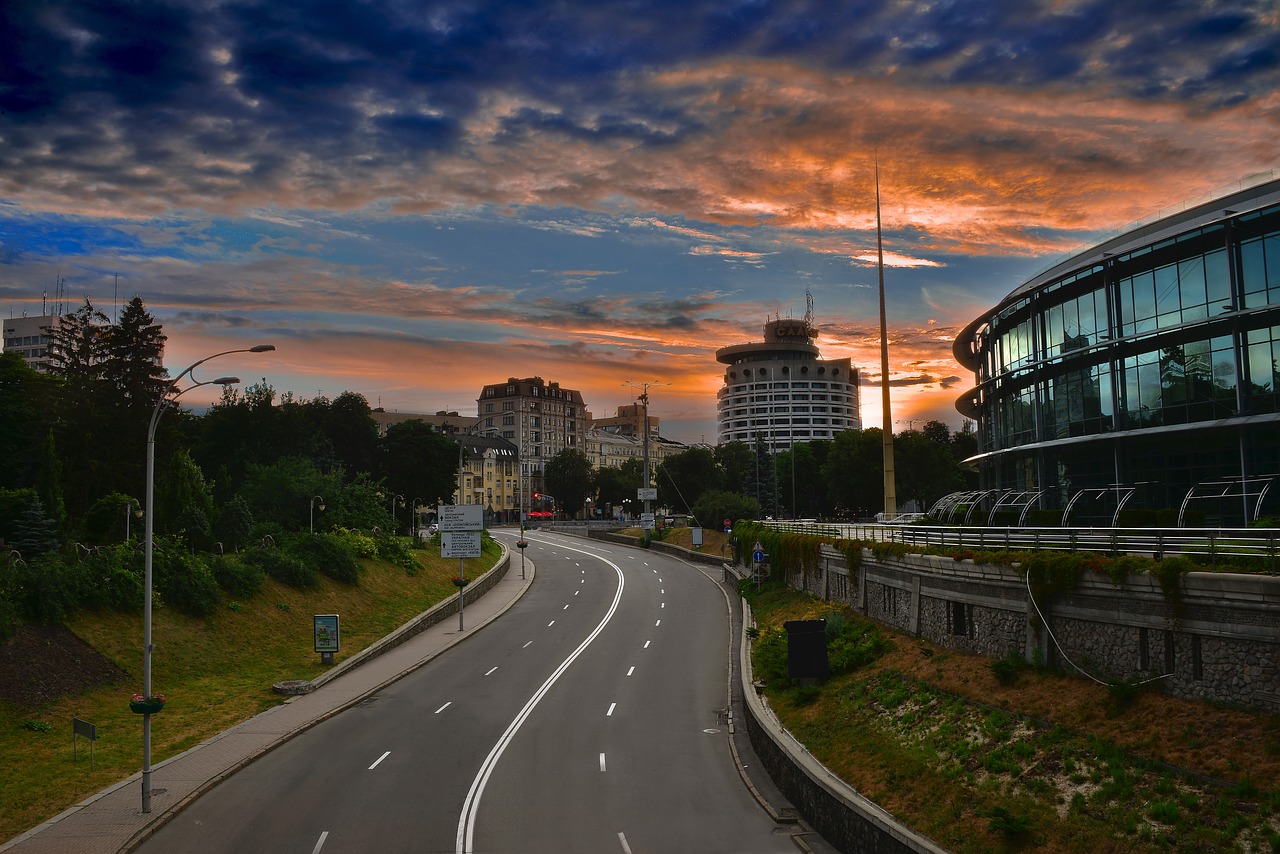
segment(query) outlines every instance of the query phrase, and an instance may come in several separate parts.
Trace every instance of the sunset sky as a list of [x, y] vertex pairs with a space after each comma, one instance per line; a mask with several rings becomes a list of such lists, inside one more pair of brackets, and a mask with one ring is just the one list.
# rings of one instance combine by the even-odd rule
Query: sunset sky
[[10, 0], [0, 6], [0, 311], [7, 317], [52, 311], [61, 276], [67, 311], [89, 298], [106, 312], [139, 294], [168, 334], [166, 363], [174, 373], [210, 353], [269, 341], [276, 353], [221, 358], [203, 379], [230, 372], [306, 398], [355, 391], [388, 410], [473, 412], [482, 384], [535, 375], [580, 390], [594, 415], [610, 415], [645, 382], [667, 437], [715, 443], [716, 348], [759, 339], [770, 316], [802, 316], [811, 291], [824, 358], [850, 357], [863, 371], [863, 426], [881, 426], [874, 175], [880, 162], [895, 431], [933, 417], [960, 426], [953, 400], [974, 380], [951, 359], [951, 342], [958, 329], [1054, 260], [1131, 222], [1280, 165], [1280, 8], [1273, 2], [1002, 0], [998, 2], [412, 2], [81, 2]]

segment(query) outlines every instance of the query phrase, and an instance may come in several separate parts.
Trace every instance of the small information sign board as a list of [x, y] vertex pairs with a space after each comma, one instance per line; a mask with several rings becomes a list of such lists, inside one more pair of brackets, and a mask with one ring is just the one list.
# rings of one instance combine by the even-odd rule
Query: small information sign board
[[657, 500], [657, 487], [642, 487], [637, 489], [637, 498], [642, 501], [647, 500]]
[[641, 528], [644, 530], [652, 530], [655, 526], [655, 513], [641, 513]]
[[441, 505], [438, 509], [438, 522], [439, 530], [443, 532], [454, 531], [480, 531], [483, 527], [483, 520], [484, 506], [479, 504], [470, 505]]
[[331, 614], [327, 615], [314, 615], [314, 651], [321, 654], [323, 663], [329, 664], [333, 662], [333, 657], [340, 647], [339, 615]]
[[96, 740], [96, 725], [84, 720], [73, 717], [73, 760], [78, 762], [78, 737], [86, 737], [90, 741], [91, 763], [91, 771], [95, 770], [94, 751], [94, 743]]
[[480, 557], [482, 553], [481, 531], [443, 531], [441, 535], [441, 556], [447, 558], [471, 558]]

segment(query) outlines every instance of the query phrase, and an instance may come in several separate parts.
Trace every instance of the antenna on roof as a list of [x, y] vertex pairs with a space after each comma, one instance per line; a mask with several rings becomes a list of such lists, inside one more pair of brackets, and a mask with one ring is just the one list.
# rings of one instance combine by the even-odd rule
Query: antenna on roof
[[806, 312], [804, 318], [805, 326], [811, 326], [814, 318], [814, 303], [812, 294], [810, 289], [806, 287]]

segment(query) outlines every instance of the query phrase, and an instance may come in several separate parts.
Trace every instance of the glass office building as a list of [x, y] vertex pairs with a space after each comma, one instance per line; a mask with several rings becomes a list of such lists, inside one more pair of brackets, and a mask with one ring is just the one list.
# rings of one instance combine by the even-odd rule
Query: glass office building
[[1280, 175], [1272, 172], [1161, 214], [1072, 256], [1029, 281], [965, 328], [954, 344], [956, 360], [975, 373], [975, 385], [957, 400], [958, 412], [977, 421], [981, 453], [975, 457], [984, 493], [967, 498], [966, 507], [984, 499], [990, 506], [1063, 511], [1071, 524], [1112, 524], [1123, 507], [1159, 511], [1165, 521], [1183, 524], [1244, 525], [1260, 515], [1280, 514], [1280, 488], [1273, 489], [1280, 467]]

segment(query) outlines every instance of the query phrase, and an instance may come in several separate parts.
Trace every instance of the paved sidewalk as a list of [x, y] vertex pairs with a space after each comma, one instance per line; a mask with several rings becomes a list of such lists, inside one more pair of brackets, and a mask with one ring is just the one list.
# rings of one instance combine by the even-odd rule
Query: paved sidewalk
[[465, 608], [464, 631], [460, 632], [456, 613], [388, 651], [324, 682], [311, 693], [297, 696], [152, 768], [152, 813], [141, 813], [141, 772], [97, 794], [0, 847], [7, 854], [117, 854], [145, 839], [199, 794], [287, 739], [374, 693], [475, 632], [513, 606], [530, 586], [535, 575], [532, 561], [525, 561], [525, 577], [522, 581], [520, 555], [512, 554], [509, 570], [493, 588]]

